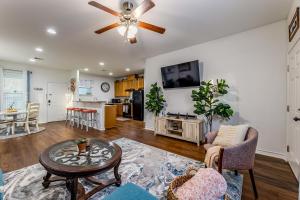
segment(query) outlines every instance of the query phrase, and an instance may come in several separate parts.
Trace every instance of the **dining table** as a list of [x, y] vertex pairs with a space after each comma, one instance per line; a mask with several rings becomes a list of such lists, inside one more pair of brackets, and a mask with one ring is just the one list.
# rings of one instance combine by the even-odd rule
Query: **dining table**
[[[14, 122], [17, 121], [18, 117], [23, 115], [27, 114], [27, 111], [25, 110], [19, 110], [21, 111], [10, 112], [4, 111], [0, 111], [0, 118], [2, 118], [2, 115], [4, 119], [7, 119], [8, 117], [12, 117], [12, 120], [10, 121]], [[14, 128], [12, 128], [12, 135], [16, 134], [15, 133]], [[14, 127], [14, 124], [13, 125]]]

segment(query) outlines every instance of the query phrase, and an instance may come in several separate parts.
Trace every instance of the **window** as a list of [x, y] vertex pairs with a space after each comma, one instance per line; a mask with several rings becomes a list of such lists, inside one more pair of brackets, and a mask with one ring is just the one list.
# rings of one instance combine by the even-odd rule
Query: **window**
[[2, 95], [1, 93], [2, 98], [1, 109], [4, 110], [10, 107], [14, 107], [18, 110], [24, 110], [26, 109], [27, 99], [27, 94], [26, 89], [27, 91], [26, 80], [26, 73], [23, 71], [19, 70], [3, 69], [2, 88]]

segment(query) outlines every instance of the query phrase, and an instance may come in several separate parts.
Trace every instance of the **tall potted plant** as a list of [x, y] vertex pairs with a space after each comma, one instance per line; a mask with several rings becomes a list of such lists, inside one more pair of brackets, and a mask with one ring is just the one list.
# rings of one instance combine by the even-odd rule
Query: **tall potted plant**
[[205, 115], [207, 119], [208, 126], [210, 132], [212, 129], [213, 118], [219, 118], [227, 120], [229, 120], [231, 116], [232, 116], [234, 112], [231, 108], [230, 105], [220, 102], [220, 97], [228, 93], [229, 86], [228, 85], [224, 79], [223, 79], [218, 80], [217, 78], [216, 84], [213, 84], [212, 81], [202, 82], [198, 90], [193, 90], [192, 93], [192, 98], [195, 103], [194, 106], [195, 108], [194, 113], [200, 115]]
[[155, 84], [151, 84], [151, 86], [150, 90], [148, 94], [146, 94], [146, 99], [145, 106], [148, 111], [154, 113], [155, 117], [157, 117], [160, 113], [163, 110], [165, 101], [161, 87], [159, 87], [157, 83], [153, 83]]

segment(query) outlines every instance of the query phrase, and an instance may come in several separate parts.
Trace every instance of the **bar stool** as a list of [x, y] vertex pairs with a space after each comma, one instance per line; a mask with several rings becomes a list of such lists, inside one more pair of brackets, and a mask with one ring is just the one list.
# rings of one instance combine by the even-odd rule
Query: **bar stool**
[[97, 123], [96, 116], [97, 110], [88, 109], [84, 109], [80, 112], [82, 112], [82, 118], [81, 125], [81, 129], [83, 129], [84, 124], [86, 127], [86, 131], [88, 131], [88, 128], [90, 124], [92, 128], [93, 127], [94, 127], [95, 122], [97, 127]]
[[66, 118], [65, 122], [66, 126], [69, 121], [70, 126], [74, 116], [73, 110], [74, 112], [74, 108], [72, 107], [70, 107], [65, 110], [67, 110], [66, 114]]
[[82, 117], [82, 113], [81, 113], [83, 109], [79, 108], [73, 108], [73, 115], [72, 126], [74, 126], [76, 122], [77, 126], [78, 129], [79, 127], [79, 126], [81, 123]]

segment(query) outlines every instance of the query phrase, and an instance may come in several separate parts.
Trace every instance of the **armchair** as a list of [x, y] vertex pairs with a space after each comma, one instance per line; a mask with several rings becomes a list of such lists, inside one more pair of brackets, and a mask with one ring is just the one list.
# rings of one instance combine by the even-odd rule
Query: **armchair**
[[[254, 166], [255, 153], [258, 139], [258, 133], [255, 129], [250, 127], [247, 132], [243, 143], [234, 146], [226, 147], [221, 147], [218, 159], [216, 161], [216, 165], [218, 166], [218, 170], [221, 174], [223, 169], [234, 170], [237, 174], [237, 170], [248, 170], [249, 172], [255, 197], [258, 198], [258, 195], [255, 183], [253, 170]], [[217, 132], [209, 132], [206, 137], [206, 143], [204, 146], [205, 150], [215, 145], [212, 144], [217, 135]]]

